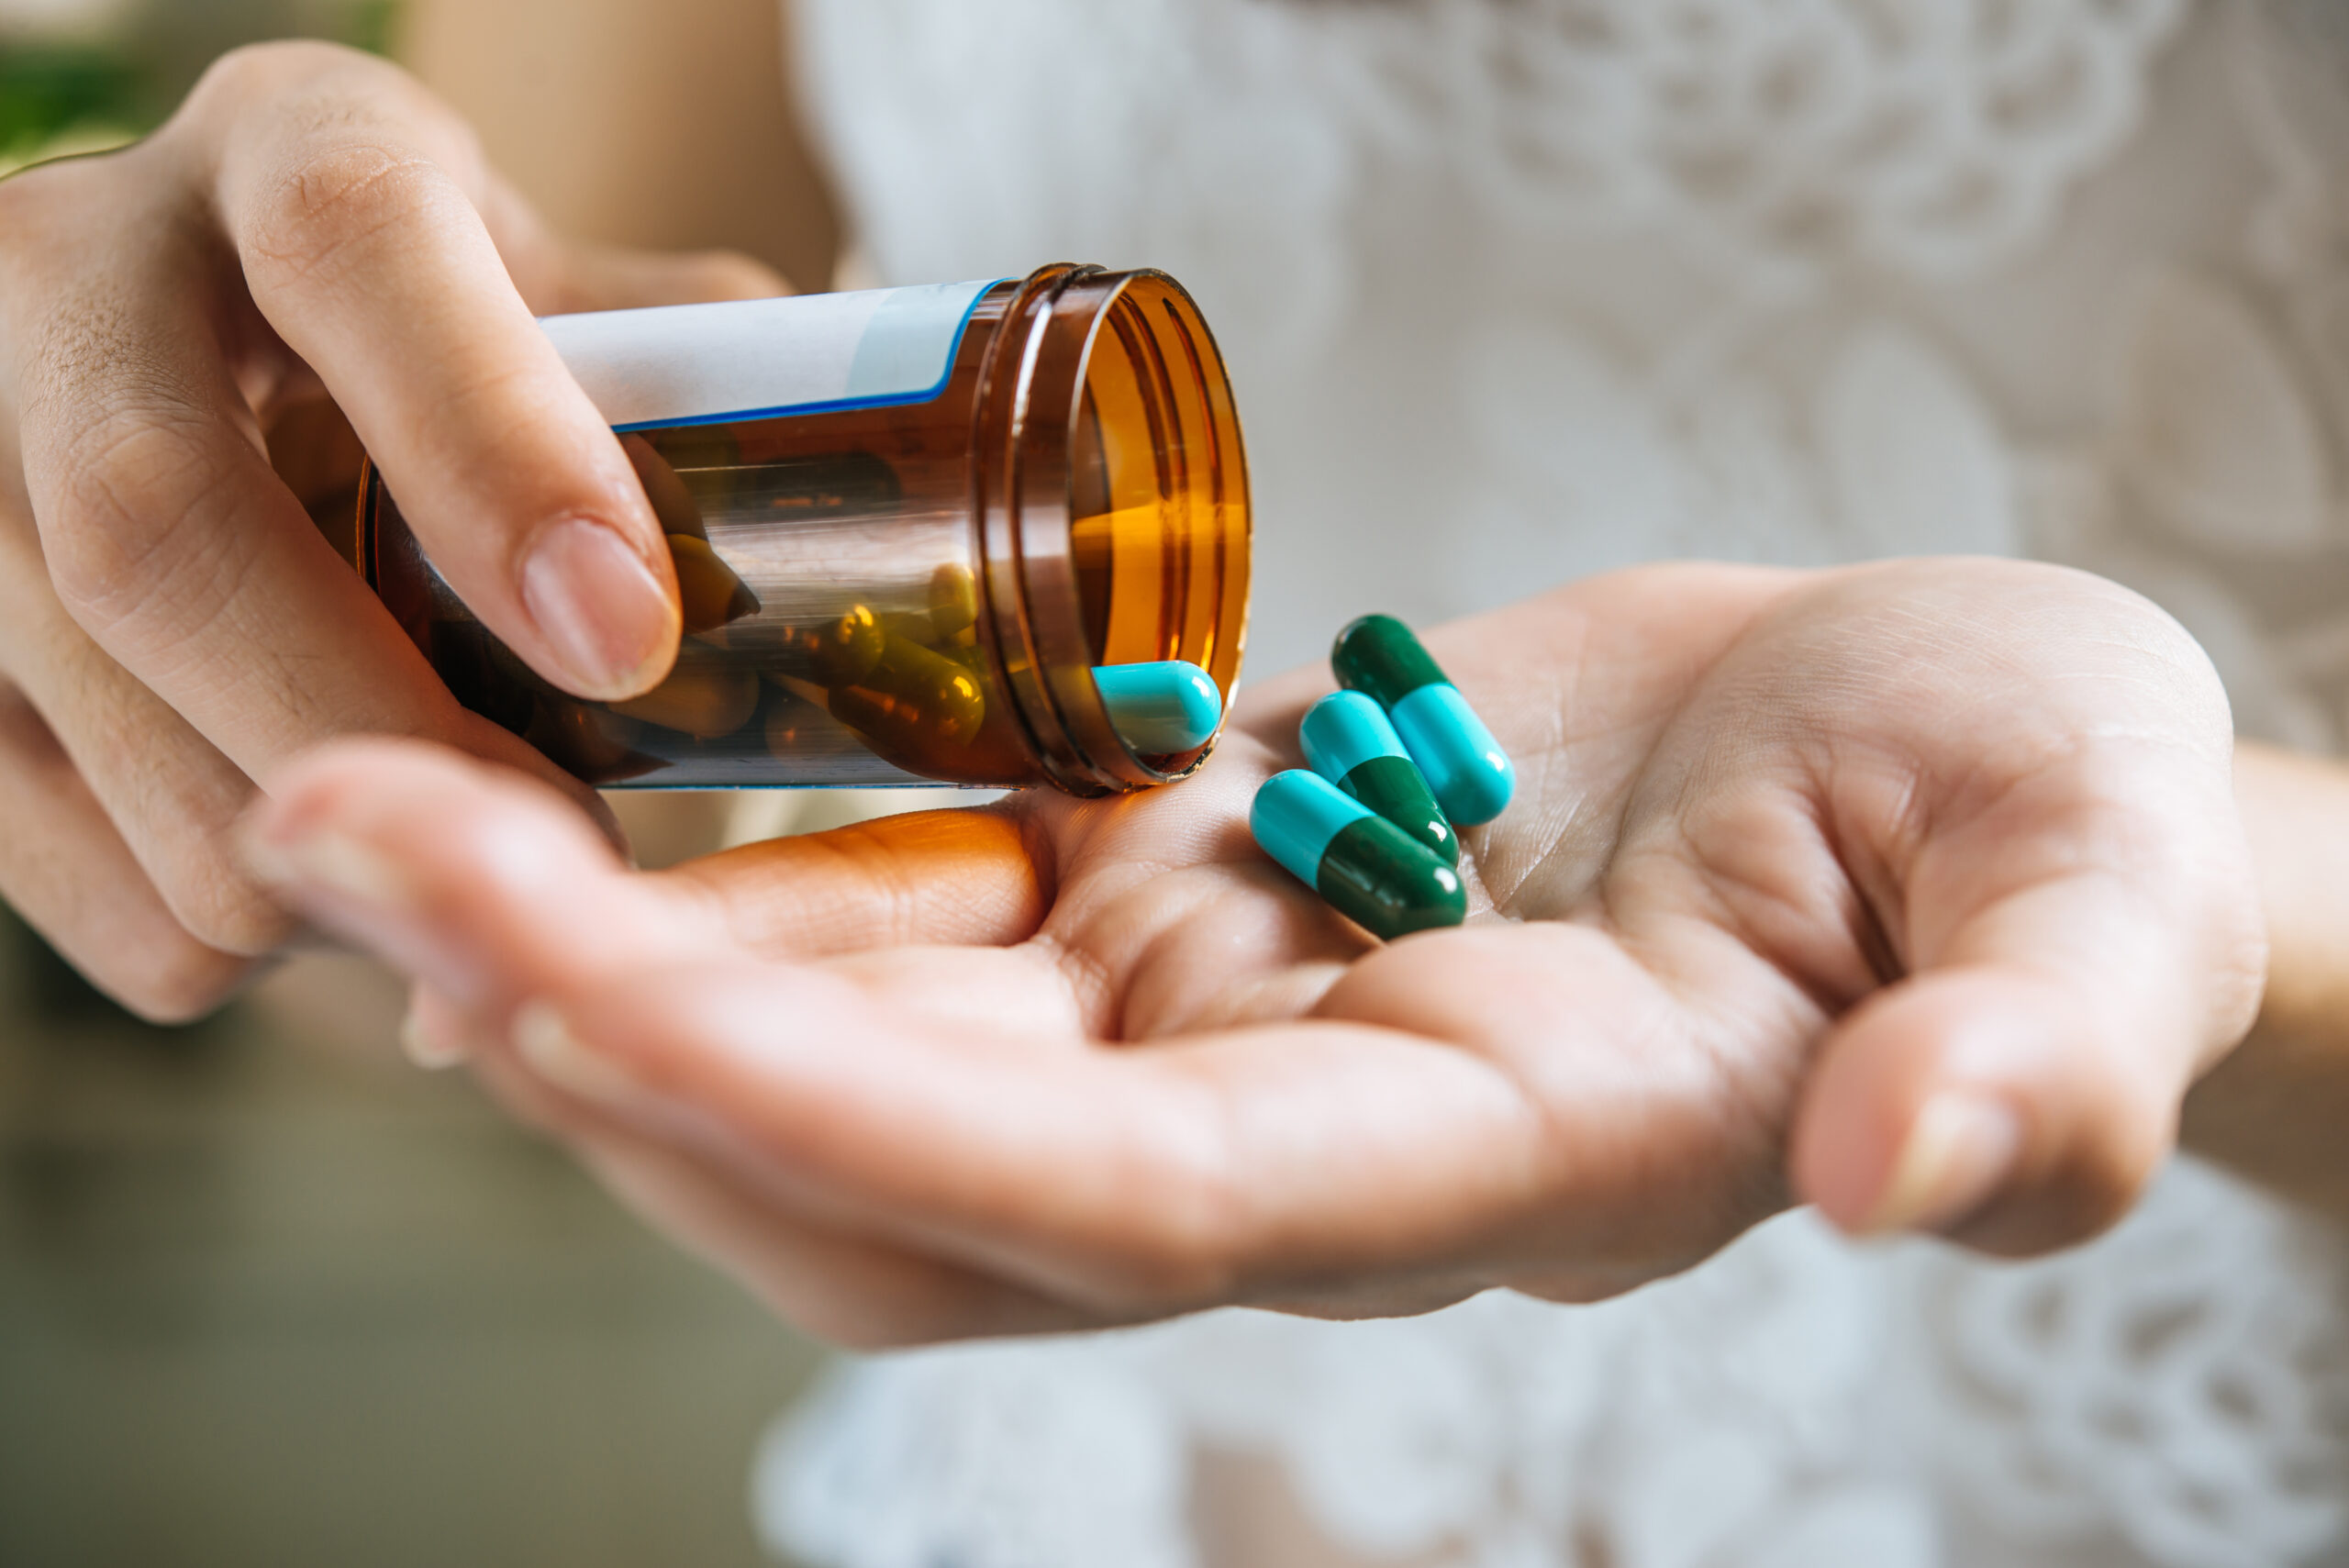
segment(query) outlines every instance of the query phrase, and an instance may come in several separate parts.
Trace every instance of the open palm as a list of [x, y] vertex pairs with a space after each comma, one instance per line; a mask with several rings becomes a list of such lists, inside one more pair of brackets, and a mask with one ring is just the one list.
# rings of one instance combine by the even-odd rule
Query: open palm
[[814, 1329], [861, 1344], [1125, 1321], [1234, 1300], [1335, 1313], [1420, 1309], [1499, 1284], [1566, 1299], [1609, 1294], [1695, 1262], [1799, 1195], [1853, 1229], [1932, 1228], [2009, 1251], [2076, 1240], [2114, 1218], [2165, 1151], [2185, 1085], [2249, 1028], [2264, 967], [2262, 924], [2231, 788], [2228, 707], [2210, 664], [2174, 622], [2122, 589], [2060, 569], [1987, 562], [1915, 562], [1813, 574], [1686, 565], [1616, 573], [1442, 629], [1427, 640], [1518, 760], [1518, 803], [1465, 839], [1470, 923], [1380, 946], [1333, 915], [1250, 842], [1245, 808], [1263, 778], [1296, 762], [1296, 720], [1328, 681], [1307, 672], [1250, 689], [1214, 762], [1182, 787], [1089, 804], [1038, 792], [975, 811], [927, 813], [731, 851], [661, 875], [624, 872], [573, 809], [539, 785], [422, 746], [377, 741], [328, 751], [278, 782], [254, 854], [315, 917], [384, 951], [423, 982], [421, 1026], [443, 1045], [464, 1044], [508, 1100], [568, 1139], [639, 1205]]

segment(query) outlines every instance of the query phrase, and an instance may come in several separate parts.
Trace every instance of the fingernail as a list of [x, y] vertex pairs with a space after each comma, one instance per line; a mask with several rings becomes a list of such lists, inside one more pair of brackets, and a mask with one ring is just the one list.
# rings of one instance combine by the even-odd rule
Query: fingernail
[[440, 1072], [453, 1068], [466, 1060], [466, 1052], [459, 1042], [428, 1022], [417, 1006], [412, 1003], [400, 1026], [399, 1040], [404, 1053], [414, 1065], [427, 1072]]
[[1860, 1229], [1864, 1235], [1934, 1230], [1958, 1221], [1981, 1206], [2009, 1173], [2022, 1143], [2021, 1125], [2012, 1110], [1997, 1101], [1970, 1092], [1944, 1092], [1929, 1100], [1916, 1117], [1876, 1205]]
[[679, 611], [662, 584], [639, 554], [611, 528], [585, 518], [568, 518], [543, 531], [521, 570], [520, 592], [525, 606], [576, 695], [598, 700], [618, 700], [642, 694], [663, 673], [679, 631]]
[[531, 1001], [516, 1010], [511, 1028], [512, 1044], [524, 1062], [547, 1081], [581, 1098], [613, 1106], [624, 1106], [645, 1098], [641, 1086], [622, 1069], [584, 1045], [559, 1013], [544, 1001]]

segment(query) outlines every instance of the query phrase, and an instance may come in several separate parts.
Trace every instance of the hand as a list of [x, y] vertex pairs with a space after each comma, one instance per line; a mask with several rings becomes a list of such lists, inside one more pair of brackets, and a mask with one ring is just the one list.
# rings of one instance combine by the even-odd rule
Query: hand
[[1296, 720], [1327, 680], [1308, 672], [1251, 691], [1238, 731], [1193, 783], [1106, 803], [1033, 795], [748, 848], [665, 875], [632, 875], [537, 785], [408, 745], [334, 750], [285, 774], [252, 835], [255, 854], [303, 908], [399, 962], [427, 984], [417, 1022], [437, 1050], [467, 1050], [508, 1100], [572, 1141], [623, 1192], [816, 1330], [860, 1344], [1124, 1321], [1235, 1300], [1341, 1313], [1430, 1307], [1496, 1284], [1578, 1300], [1689, 1265], [1798, 1196], [1853, 1230], [1938, 1229], [1997, 1251], [2032, 1251], [2087, 1236], [2121, 1213], [2167, 1149], [2183, 1089], [2249, 1027], [2263, 980], [2264, 931], [2230, 778], [2230, 716], [2209, 662], [2173, 621], [2117, 586], [2065, 570], [1996, 562], [1915, 562], [1818, 573], [1672, 566], [1605, 576], [1435, 633], [1429, 643], [1519, 761], [1519, 801], [1466, 839], [1475, 914], [1466, 927], [1375, 946], [1254, 850], [1243, 823], [1255, 784], [1295, 757]]
[[307, 44], [266, 46], [225, 58], [161, 132], [120, 154], [42, 166], [0, 184], [0, 893], [94, 979], [142, 1013], [174, 1018], [202, 1012], [289, 935], [289, 919], [237, 864], [228, 828], [254, 793], [250, 780], [336, 733], [392, 732], [430, 738], [565, 782], [524, 744], [460, 708], [273, 468], [317, 470], [321, 432], [341, 428], [347, 462], [339, 474], [304, 473], [304, 490], [353, 484], [358, 439], [374, 455], [438, 566], [481, 617], [543, 675], [583, 695], [628, 696], [656, 683], [674, 656], [678, 618], [668, 552], [625, 454], [532, 323], [533, 313], [781, 292], [780, 280], [739, 257], [655, 259], [559, 245], [486, 167], [464, 126], [394, 67], [350, 51]]

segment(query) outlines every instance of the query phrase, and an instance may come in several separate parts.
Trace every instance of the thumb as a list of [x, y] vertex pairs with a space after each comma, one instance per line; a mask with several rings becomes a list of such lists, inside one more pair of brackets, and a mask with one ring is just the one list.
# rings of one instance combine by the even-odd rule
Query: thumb
[[1994, 1253], [2030, 1254], [2088, 1239], [2123, 1215], [2172, 1148], [2180, 1102], [2191, 1080], [2243, 1036], [2255, 1015], [2266, 953], [2247, 851], [2232, 802], [2157, 821], [2106, 797], [2095, 831], [2070, 826], [2006, 840], [1986, 857], [1955, 844], [1953, 897], [1924, 881], [1909, 897], [1911, 930], [1939, 931], [1907, 977], [1847, 1014], [1824, 1043], [1798, 1107], [1789, 1163], [1796, 1189], [1842, 1228], [1857, 1235], [1935, 1230]]

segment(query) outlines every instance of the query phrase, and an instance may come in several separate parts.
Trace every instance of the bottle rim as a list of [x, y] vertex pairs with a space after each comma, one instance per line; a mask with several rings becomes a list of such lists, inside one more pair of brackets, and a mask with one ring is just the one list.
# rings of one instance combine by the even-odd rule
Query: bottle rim
[[[1019, 284], [982, 362], [974, 409], [972, 520], [985, 606], [982, 641], [1039, 764], [1063, 792], [1089, 796], [1155, 787], [1195, 773], [1220, 740], [1221, 728], [1195, 750], [1165, 756], [1138, 753], [1113, 727], [1090, 672], [1109, 658], [1097, 641], [1108, 613], [1100, 599], [1122, 570], [1156, 595], [1155, 619], [1120, 601], [1126, 623], [1109, 640], [1206, 669], [1230, 712], [1244, 651], [1252, 562], [1252, 516], [1245, 457], [1227, 368], [1196, 301], [1166, 272], [1057, 263], [1039, 269]], [[1120, 353], [1134, 393], [1122, 447], [1154, 466], [1155, 503], [1119, 510], [1107, 530], [1100, 517], [1077, 515], [1075, 471], [1089, 389]], [[1086, 572], [1086, 550], [1118, 563], [1108, 572]]]

